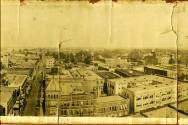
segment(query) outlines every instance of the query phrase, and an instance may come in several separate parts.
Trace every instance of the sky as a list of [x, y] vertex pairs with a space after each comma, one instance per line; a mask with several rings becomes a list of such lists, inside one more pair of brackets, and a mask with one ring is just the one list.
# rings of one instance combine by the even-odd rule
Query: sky
[[[149, 3], [135, 2], [132, 3], [122, 2], [113, 3], [105, 1], [92, 4], [87, 3], [89, 2], [69, 2], [55, 3], [39, 2], [27, 3], [21, 6], [17, 3], [5, 2], [1, 5], [1, 46], [14, 48], [19, 47], [58, 47], [58, 42], [69, 40], [63, 44], [63, 47], [75, 47], [108, 48], [176, 48], [176, 35], [171, 31], [171, 17], [173, 4], [167, 4], [162, 2], [153, 4]], [[176, 9], [173, 18], [174, 29], [178, 31], [178, 46], [181, 48], [188, 49], [188, 28], [188, 17], [188, 5], [180, 4], [178, 9]]]

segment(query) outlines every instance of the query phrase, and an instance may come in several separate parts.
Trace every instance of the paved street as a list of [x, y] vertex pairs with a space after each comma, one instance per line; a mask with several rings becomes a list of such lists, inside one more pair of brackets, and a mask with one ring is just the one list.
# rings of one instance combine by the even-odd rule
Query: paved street
[[39, 70], [37, 70], [36, 76], [32, 82], [31, 80], [32, 84], [32, 89], [29, 96], [26, 100], [27, 100], [27, 103], [25, 107], [24, 111], [22, 115], [25, 116], [35, 116], [39, 115], [40, 111], [41, 110], [37, 109], [38, 106], [38, 109], [40, 105], [39, 103], [39, 99], [40, 99], [38, 95], [39, 94], [40, 86], [41, 82], [40, 84], [41, 76], [41, 70], [39, 67]]

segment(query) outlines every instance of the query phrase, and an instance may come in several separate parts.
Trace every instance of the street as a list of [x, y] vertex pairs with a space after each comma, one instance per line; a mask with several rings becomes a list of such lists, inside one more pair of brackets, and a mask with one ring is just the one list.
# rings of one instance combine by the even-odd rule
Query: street
[[39, 101], [40, 99], [40, 87], [41, 83], [40, 83], [42, 78], [41, 74], [41, 70], [42, 70], [40, 67], [42, 66], [39, 66], [39, 69], [36, 72], [36, 76], [35, 76], [33, 81], [31, 81], [32, 88], [30, 94], [26, 100], [26, 102], [27, 102], [22, 115], [25, 116], [36, 116], [40, 115], [40, 109], [39, 111], [40, 105]]

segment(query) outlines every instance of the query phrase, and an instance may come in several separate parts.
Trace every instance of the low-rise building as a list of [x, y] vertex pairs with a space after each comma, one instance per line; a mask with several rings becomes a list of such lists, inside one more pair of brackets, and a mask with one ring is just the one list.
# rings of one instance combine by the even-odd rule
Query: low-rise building
[[18, 93], [15, 88], [3, 87], [2, 85], [0, 88], [0, 107], [1, 105], [0, 110], [1, 108], [0, 113], [0, 115], [12, 115], [14, 114], [13, 107], [16, 101], [18, 94]]
[[175, 66], [162, 66], [156, 65], [158, 66], [145, 66], [144, 68], [144, 72], [147, 74], [157, 75], [166, 77], [176, 79], [177, 77], [177, 67]]
[[150, 74], [162, 76], [170, 78], [177, 79], [177, 77], [179, 81], [183, 81], [188, 82], [188, 67], [184, 66], [186, 65], [181, 65], [179, 64], [177, 65], [168, 65], [158, 66], [160, 65], [152, 66], [146, 66], [144, 67], [144, 71], [146, 74]]
[[102, 97], [96, 98], [94, 102], [95, 102], [94, 109], [94, 116], [96, 116], [101, 117], [99, 116], [105, 117], [103, 116], [108, 117], [118, 117], [127, 116], [129, 113], [129, 99], [126, 99], [122, 97], [118, 96], [105, 96], [107, 97]]

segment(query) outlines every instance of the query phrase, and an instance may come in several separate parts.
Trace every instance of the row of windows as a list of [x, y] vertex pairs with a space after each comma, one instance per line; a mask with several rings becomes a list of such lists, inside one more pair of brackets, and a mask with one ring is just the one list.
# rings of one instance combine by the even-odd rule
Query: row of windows
[[102, 113], [112, 111], [117, 111], [124, 110], [128, 110], [128, 105], [116, 105], [118, 106], [113, 106], [102, 108], [98, 108], [97, 111], [98, 113]]
[[58, 97], [58, 95], [56, 94], [52, 95], [48, 95], [46, 96], [50, 99], [57, 99]]
[[[156, 94], [156, 96], [157, 98], [163, 96], [170, 95], [171, 94], [175, 94], [175, 92], [171, 90], [171, 91], [164, 92], [162, 93], [163, 92]], [[153, 95], [149, 95], [143, 96], [143, 100], [150, 99], [154, 98], [154, 93]], [[142, 96], [140, 96], [135, 99], [138, 101], [142, 100]]]
[[64, 103], [60, 106], [63, 108], [65, 108], [71, 106], [78, 106], [89, 105], [93, 105], [93, 101], [87, 101], [89, 100], [85, 101], [76, 101]]
[[[156, 101], [153, 100], [149, 102], [144, 103], [143, 106], [146, 106], [156, 104], [160, 104], [164, 101], [168, 101], [174, 99], [173, 97], [168, 97], [166, 98], [162, 98], [162, 100]], [[137, 102], [136, 107], [141, 107], [142, 105], [142, 103], [138, 103]], [[161, 103], [161, 101], [162, 101], [162, 102]]]
[[81, 116], [85, 115], [89, 115], [93, 114], [93, 109], [82, 109], [84, 110], [81, 109], [79, 110], [61, 110], [61, 115], [66, 115], [66, 116], [70, 115]]

